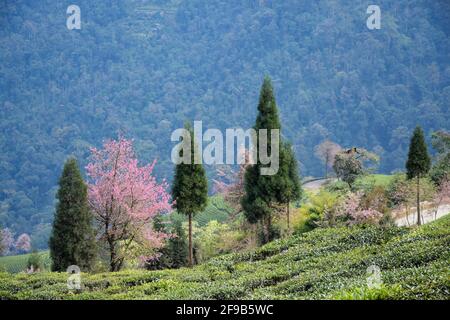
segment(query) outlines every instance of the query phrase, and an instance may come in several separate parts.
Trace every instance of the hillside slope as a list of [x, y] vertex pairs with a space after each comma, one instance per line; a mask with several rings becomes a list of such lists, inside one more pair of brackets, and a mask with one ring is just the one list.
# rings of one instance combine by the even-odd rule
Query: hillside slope
[[[67, 275], [58, 273], [25, 275], [0, 274], [0, 298], [5, 299], [388, 299], [450, 299], [449, 263], [450, 259], [450, 215], [435, 222], [414, 229], [394, 228], [387, 230], [372, 228], [362, 229], [358, 228], [320, 229], [298, 236], [270, 243], [252, 252], [226, 255], [190, 269], [154, 271], [124, 271], [110, 274], [82, 275], [83, 290], [79, 293], [69, 293], [66, 286]], [[367, 289], [366, 269], [375, 264], [381, 269], [383, 285], [378, 289]]]

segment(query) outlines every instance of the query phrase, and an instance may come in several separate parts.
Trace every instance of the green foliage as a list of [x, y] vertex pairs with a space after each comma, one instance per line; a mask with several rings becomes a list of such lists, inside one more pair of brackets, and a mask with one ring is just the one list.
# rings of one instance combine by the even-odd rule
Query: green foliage
[[393, 300], [400, 299], [403, 291], [401, 286], [396, 284], [397, 285], [388, 286], [381, 284], [380, 288], [370, 288], [367, 286], [357, 287], [342, 291], [333, 296], [332, 299], [341, 300]]
[[431, 165], [431, 160], [429, 156], [425, 140], [423, 131], [421, 127], [417, 126], [414, 131], [410, 144], [408, 155], [408, 159], [406, 163], [407, 176], [409, 180], [410, 179], [417, 177], [423, 176], [429, 172]]
[[[254, 223], [261, 221], [265, 224], [265, 242], [270, 241], [270, 234], [273, 205], [280, 200], [279, 198], [281, 194], [282, 182], [283, 177], [280, 169], [276, 174], [270, 175], [261, 175], [261, 169], [265, 167], [261, 162], [259, 155], [256, 163], [248, 166], [244, 178], [244, 185], [245, 193], [241, 201], [242, 207], [249, 222]], [[281, 127], [278, 112], [272, 85], [270, 78], [266, 76], [261, 87], [258, 108], [258, 113], [254, 128], [259, 137], [259, 129], [267, 129], [267, 135], [269, 138], [272, 130], [276, 129], [280, 131]], [[267, 153], [271, 154], [273, 148], [279, 148], [280, 151], [282, 146], [272, 146], [270, 137], [267, 141]], [[286, 183], [290, 180], [288, 177], [289, 167], [285, 166], [286, 176]], [[258, 138], [255, 144], [258, 151], [260, 148]]]
[[293, 220], [293, 224], [295, 233], [301, 233], [309, 231], [318, 227], [320, 222], [324, 219], [325, 212], [331, 209], [337, 204], [339, 196], [336, 193], [325, 190], [321, 190], [319, 193], [311, 195], [308, 202], [301, 206], [297, 214], [294, 215]]
[[324, 189], [329, 192], [338, 194], [343, 195], [349, 192], [350, 190], [349, 184], [345, 182], [340, 180], [338, 180], [325, 184]]
[[[450, 238], [450, 214], [432, 223], [413, 229], [395, 227], [384, 229], [373, 227], [359, 228], [355, 227], [349, 228], [317, 229], [307, 233], [275, 241], [255, 250], [230, 254], [211, 259], [206, 263], [190, 269], [184, 268], [175, 270], [149, 271], [128, 270], [115, 273], [93, 274], [81, 274], [83, 289], [77, 293], [69, 292], [66, 285], [67, 276], [63, 273], [45, 273], [12, 275], [0, 272], [0, 299], [400, 299], [448, 299], [449, 284], [448, 279], [448, 266]], [[367, 267], [375, 264], [380, 268], [383, 285], [378, 289], [366, 288]]]
[[225, 222], [230, 216], [233, 212], [232, 208], [225, 202], [222, 196], [218, 195], [215, 195], [208, 198], [208, 202], [206, 207], [203, 211], [199, 213], [194, 216], [194, 221], [196, 221], [200, 227], [205, 226], [209, 222], [213, 220], [220, 222]]
[[386, 187], [391, 183], [394, 178], [395, 180], [395, 175], [377, 174], [369, 174], [359, 178], [355, 181], [355, 186], [353, 187], [357, 190], [364, 190], [375, 187], [381, 187], [385, 188]]
[[205, 171], [202, 164], [195, 164], [195, 154], [198, 148], [193, 131], [189, 123], [186, 123], [185, 128], [189, 134], [187, 137], [183, 137], [183, 139], [189, 138], [188, 142], [184, 140], [178, 151], [180, 158], [184, 158], [185, 152], [190, 152], [190, 163], [181, 163], [176, 165], [174, 179], [172, 186], [172, 197], [174, 201], [174, 206], [179, 213], [187, 215], [189, 218], [189, 265], [192, 266], [193, 262], [192, 222], [192, 216], [206, 208], [208, 200], [208, 183]]
[[[378, 186], [385, 188], [389, 186], [392, 181], [396, 179], [396, 175], [374, 174], [368, 174], [360, 176], [356, 179], [352, 188], [355, 191], [366, 191]], [[350, 189], [347, 183], [343, 182], [345, 181], [336, 180], [325, 185], [325, 188], [327, 191], [336, 193], [343, 194], [347, 193]]]
[[95, 236], [94, 230], [92, 225], [93, 221], [93, 217], [88, 205], [87, 192], [87, 188], [79, 171], [77, 161], [73, 158], [66, 161], [59, 183], [59, 189], [57, 195], [58, 202], [56, 208], [55, 218], [49, 244], [53, 271], [64, 271], [71, 265], [77, 265], [83, 270], [88, 271], [92, 269], [96, 253]]
[[420, 178], [427, 174], [429, 172], [431, 165], [431, 160], [426, 145], [423, 131], [421, 127], [417, 126], [414, 131], [410, 143], [407, 162], [406, 163], [406, 174], [408, 179], [416, 178], [417, 183], [416, 198], [417, 222], [418, 226], [421, 224], [420, 203]]
[[196, 236], [197, 250], [196, 254], [197, 256], [197, 261], [202, 262], [206, 261], [213, 257], [225, 252], [222, 251], [222, 244], [221, 237], [227, 232], [229, 232], [229, 226], [225, 224], [222, 224], [214, 220], [208, 223], [204, 228], [200, 229]]
[[[208, 184], [205, 171], [202, 164], [195, 164], [194, 159], [195, 149], [199, 149], [195, 139], [193, 131], [189, 124], [187, 123], [184, 128], [190, 132], [190, 147], [186, 142], [185, 144], [191, 154], [190, 159], [191, 163], [181, 163], [176, 165], [175, 170], [174, 180], [172, 184], [172, 197], [175, 202], [174, 206], [178, 212], [187, 215], [193, 215], [204, 210], [207, 204], [207, 200]], [[183, 153], [186, 152], [182, 146], [179, 151], [180, 157], [183, 157]]]
[[300, 178], [298, 170], [298, 166], [293, 149], [291, 143], [282, 143], [280, 147], [280, 156], [279, 181], [279, 195], [277, 196], [279, 203], [287, 203], [297, 201], [301, 199], [302, 191], [300, 183]]
[[[386, 191], [390, 207], [395, 207], [401, 205], [411, 206], [415, 203], [416, 199], [416, 194], [417, 188], [416, 181], [411, 180], [407, 179], [406, 174], [396, 174], [386, 188]], [[419, 188], [422, 201], [432, 201], [435, 195], [436, 188], [431, 180], [427, 178], [419, 180]]]
[[439, 185], [444, 178], [446, 177], [450, 177], [450, 153], [448, 153], [448, 154], [444, 156], [437, 162], [433, 165], [430, 171], [430, 177], [435, 184], [435, 185]]
[[437, 151], [440, 156], [445, 155], [449, 153], [450, 151], [450, 133], [444, 130], [438, 130], [440, 131], [433, 132], [432, 135], [432, 144], [433, 148]]
[[162, 217], [157, 216], [154, 220], [154, 226], [155, 230], [169, 234], [170, 238], [167, 239], [165, 244], [162, 248], [158, 250], [157, 255], [158, 255], [157, 259], [153, 259], [146, 262], [145, 267], [150, 270], [173, 268], [179, 268], [187, 265], [188, 251], [188, 246], [185, 232], [182, 225], [182, 221], [180, 219], [176, 219], [163, 221]]
[[335, 172], [337, 177], [348, 184], [350, 188], [357, 178], [364, 173], [362, 162], [358, 160], [355, 156], [344, 153], [339, 153], [335, 156], [335, 160], [333, 164], [333, 169]]
[[441, 181], [447, 176], [450, 177], [450, 133], [443, 131], [439, 131], [432, 134], [432, 143], [433, 147], [438, 153], [436, 157], [436, 161], [432, 167], [430, 172], [430, 176], [433, 181], [436, 185], [440, 185]]
[[185, 266], [187, 262], [188, 252], [188, 246], [185, 233], [182, 226], [181, 222], [175, 221], [172, 227], [172, 233], [175, 237], [170, 238], [168, 241], [168, 246], [169, 256], [171, 260], [170, 265], [171, 268], [179, 268]]
[[41, 255], [39, 252], [35, 251], [34, 251], [29, 255], [27, 263], [27, 269], [33, 270], [35, 271], [40, 270], [38, 271], [42, 270], [43, 266], [42, 260], [41, 259]]
[[371, 172], [375, 168], [366, 168], [367, 163], [371, 163], [374, 164], [378, 163], [379, 159], [377, 155], [362, 148], [353, 148], [346, 151], [342, 151], [336, 154], [333, 165], [333, 169], [335, 172], [337, 177], [348, 184], [350, 188], [354, 188], [353, 184], [354, 184], [356, 180], [362, 176]]

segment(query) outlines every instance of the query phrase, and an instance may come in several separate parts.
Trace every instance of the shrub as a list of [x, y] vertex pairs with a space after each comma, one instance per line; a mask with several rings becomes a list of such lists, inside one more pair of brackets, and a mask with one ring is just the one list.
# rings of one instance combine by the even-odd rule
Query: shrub
[[41, 260], [41, 256], [37, 251], [33, 251], [29, 256], [27, 263], [27, 270], [36, 271], [41, 271], [43, 267], [42, 261]]
[[348, 290], [344, 290], [336, 294], [331, 298], [338, 300], [388, 300], [397, 299], [400, 297], [403, 290], [400, 285], [386, 285], [382, 284], [379, 288], [370, 288], [366, 286], [352, 288]]
[[[321, 228], [299, 235], [277, 240], [255, 250], [212, 258], [206, 263], [195, 267], [156, 271], [128, 270], [113, 273], [93, 274], [81, 274], [83, 288], [82, 292], [71, 292], [66, 288], [67, 273], [0, 274], [0, 299], [448, 299], [449, 285], [448, 274], [450, 214], [432, 223], [413, 229], [395, 227], [384, 229], [372, 226], [361, 227]], [[383, 285], [377, 289], [367, 288], [367, 267], [374, 264], [381, 269]]]
[[294, 233], [300, 233], [309, 231], [319, 226], [320, 223], [324, 218], [325, 213], [329, 210], [335, 206], [338, 201], [338, 195], [325, 190], [321, 190], [318, 194], [312, 195], [310, 197], [310, 201], [302, 206], [299, 210], [295, 210], [292, 218], [292, 224], [294, 228]]

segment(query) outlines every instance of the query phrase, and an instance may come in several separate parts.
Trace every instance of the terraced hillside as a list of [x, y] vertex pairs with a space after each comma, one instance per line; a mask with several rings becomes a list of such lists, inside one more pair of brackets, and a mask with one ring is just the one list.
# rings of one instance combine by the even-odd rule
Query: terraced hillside
[[[401, 228], [384, 229], [370, 228], [321, 229], [268, 244], [252, 252], [226, 255], [190, 269], [154, 271], [128, 271], [92, 275], [82, 274], [83, 289], [78, 292], [70, 292], [66, 285], [67, 275], [59, 273], [21, 274], [13, 275], [5, 273], [0, 273], [0, 298], [5, 299], [446, 299], [450, 299], [450, 275], [448, 267], [450, 260], [450, 215], [422, 227], [413, 229]], [[368, 289], [366, 268], [374, 264], [381, 268], [383, 285], [379, 288]]]
[[[233, 212], [233, 210], [224, 200], [222, 196], [218, 195], [213, 196], [209, 197], [207, 206], [204, 211], [200, 212], [194, 216], [193, 220], [201, 227], [206, 225], [209, 221], [215, 220], [221, 223], [226, 221], [230, 216]], [[182, 221], [186, 221], [186, 216], [174, 212], [170, 215], [172, 219], [181, 219]]]

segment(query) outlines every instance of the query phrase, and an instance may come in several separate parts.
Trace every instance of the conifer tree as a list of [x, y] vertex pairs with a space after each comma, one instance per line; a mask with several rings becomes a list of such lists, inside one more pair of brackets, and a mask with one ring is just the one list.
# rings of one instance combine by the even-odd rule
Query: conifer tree
[[428, 153], [423, 131], [420, 126], [417, 126], [414, 131], [410, 143], [407, 162], [406, 161], [407, 178], [410, 179], [416, 178], [417, 186], [416, 194], [417, 212], [417, 224], [421, 226], [420, 201], [420, 178], [427, 174], [430, 169], [431, 165], [431, 161]]
[[168, 247], [171, 259], [171, 268], [179, 268], [185, 266], [188, 259], [188, 246], [186, 242], [186, 236], [180, 220], [174, 220], [172, 228], [172, 233], [176, 236], [168, 240], [169, 242]]
[[290, 143], [282, 143], [280, 151], [280, 170], [279, 168], [280, 177], [279, 182], [280, 182], [278, 198], [279, 202], [286, 205], [286, 218], [288, 232], [290, 229], [290, 202], [295, 201], [300, 199], [302, 191], [300, 183], [300, 177], [299, 177], [297, 161], [295, 157], [294, 152]]
[[[265, 166], [261, 162], [258, 153], [258, 158], [255, 164], [249, 166], [246, 171], [244, 182], [245, 193], [241, 203], [247, 219], [250, 223], [262, 222], [264, 235], [264, 242], [270, 241], [272, 229], [271, 222], [275, 203], [279, 202], [279, 198], [280, 174], [270, 175], [262, 175], [260, 169]], [[265, 77], [261, 88], [258, 107], [258, 114], [254, 128], [259, 136], [259, 129], [267, 129], [269, 136], [272, 129], [276, 129], [280, 130], [280, 123], [271, 81], [269, 77]], [[277, 146], [271, 146], [271, 139], [268, 139], [267, 151], [269, 155], [272, 151], [272, 148]], [[258, 140], [254, 143], [259, 151]]]
[[190, 161], [187, 163], [181, 163], [176, 165], [174, 179], [172, 189], [172, 197], [175, 202], [174, 206], [178, 212], [188, 216], [189, 229], [188, 236], [189, 251], [188, 260], [188, 265], [193, 266], [193, 253], [192, 230], [192, 219], [195, 214], [204, 210], [207, 204], [208, 187], [206, 173], [202, 164], [196, 164], [194, 161], [194, 154], [196, 149], [198, 150], [193, 131], [190, 125], [186, 123], [185, 128], [189, 132], [190, 140], [190, 148], [184, 148], [188, 145], [184, 143], [182, 148], [180, 148], [179, 153], [180, 157], [183, 158], [185, 152], [190, 152]]
[[87, 191], [87, 187], [84, 182], [75, 159], [71, 158], [65, 163], [63, 171], [59, 181], [59, 189], [57, 193], [58, 204], [57, 203], [52, 232], [49, 243], [50, 253], [53, 271], [64, 271], [71, 265], [77, 265], [84, 271], [88, 271], [92, 269], [95, 258], [95, 234], [92, 224], [93, 217], [88, 206]]
[[154, 229], [156, 231], [172, 235], [165, 240], [165, 245], [157, 250], [158, 258], [156, 259], [153, 258], [146, 261], [145, 267], [149, 270], [157, 270], [171, 268], [178, 268], [186, 266], [188, 258], [188, 246], [186, 241], [186, 237], [182, 223], [182, 221], [178, 218], [173, 219], [172, 221], [164, 219], [163, 215], [158, 215], [153, 219]]

